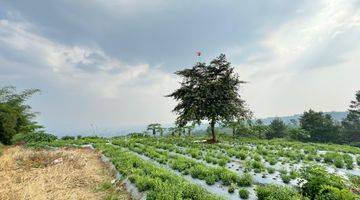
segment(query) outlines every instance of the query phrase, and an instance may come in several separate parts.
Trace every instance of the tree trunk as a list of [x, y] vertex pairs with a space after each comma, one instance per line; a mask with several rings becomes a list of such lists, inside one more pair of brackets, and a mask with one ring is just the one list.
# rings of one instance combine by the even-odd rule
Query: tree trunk
[[156, 132], [154, 128], [153, 131], [153, 136], [155, 137]]
[[215, 126], [215, 121], [216, 120], [212, 119], [210, 125], [211, 127], [212, 139], [211, 139], [213, 143], [216, 143]]
[[235, 128], [231, 129], [233, 130], [233, 136], [235, 136], [236, 129]]

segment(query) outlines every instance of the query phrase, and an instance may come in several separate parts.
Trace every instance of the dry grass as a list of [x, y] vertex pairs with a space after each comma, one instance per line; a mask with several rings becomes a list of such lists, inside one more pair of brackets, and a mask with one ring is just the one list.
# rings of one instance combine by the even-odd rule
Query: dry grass
[[45, 199], [68, 200], [74, 199], [75, 200], [84, 199], [88, 200], [111, 199], [129, 199], [128, 195], [122, 187], [115, 187], [110, 183], [113, 178], [112, 174], [104, 163], [99, 159], [100, 155], [94, 151], [89, 149], [62, 149], [55, 151], [51, 151], [41, 150], [37, 151], [23, 148], [24, 147], [13, 147], [4, 149], [3, 155], [0, 158], [0, 200], [41, 200]]

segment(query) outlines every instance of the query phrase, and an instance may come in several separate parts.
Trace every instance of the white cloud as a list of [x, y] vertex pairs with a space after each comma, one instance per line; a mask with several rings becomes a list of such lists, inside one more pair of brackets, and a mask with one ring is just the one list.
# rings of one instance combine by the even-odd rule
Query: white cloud
[[[156, 76], [158, 79], [153, 79], [150, 85], [144, 86], [146, 88], [154, 84], [160, 83], [164, 80], [169, 81], [170, 75], [157, 69], [151, 70], [147, 64], [129, 65], [123, 63], [118, 59], [107, 56], [105, 52], [95, 47], [73, 46], [69, 46], [57, 43], [29, 31], [32, 27], [28, 24], [16, 22], [12, 22], [8, 20], [0, 20], [0, 45], [8, 47], [21, 54], [25, 54], [30, 55], [32, 63], [35, 59], [37, 63], [42, 63], [43, 66], [52, 70], [55, 76], [65, 85], [82, 90], [90, 90], [95, 93], [107, 98], [114, 98], [118, 96], [122, 86], [134, 84], [141, 79], [146, 79], [150, 76]], [[89, 72], [91, 68], [96, 68], [95, 72]], [[32, 65], [28, 67], [38, 67]]]
[[[250, 106], [255, 110], [255, 115], [259, 117], [299, 113], [310, 108], [327, 111], [332, 110], [345, 110], [355, 91], [359, 89], [360, 81], [355, 74], [360, 74], [360, 69], [358, 65], [360, 58], [356, 54], [360, 49], [359, 37], [360, 39], [360, 10], [356, 5], [356, 1], [349, 0], [325, 1], [310, 1], [298, 10], [295, 18], [286, 22], [275, 31], [270, 33], [259, 42], [266, 51], [252, 57], [251, 61], [238, 65], [237, 70], [242, 73], [244, 79], [251, 83], [243, 87]], [[256, 61], [257, 56], [263, 58]]]
[[[48, 129], [64, 133], [64, 131], [88, 130], [91, 124], [95, 124], [101, 129], [105, 128], [116, 129], [120, 127], [136, 126], [141, 124], [153, 122], [153, 120], [169, 124], [174, 118], [170, 111], [174, 103], [171, 99], [163, 97], [177, 86], [176, 78], [172, 75], [163, 71], [157, 66], [151, 68], [148, 64], [144, 63], [129, 65], [116, 58], [109, 56], [103, 51], [96, 47], [64, 45], [50, 40], [36, 33], [35, 28], [30, 24], [5, 20], [0, 20], [0, 52], [4, 52], [5, 57], [0, 55], [0, 71], [6, 70], [10, 71], [2, 81], [8, 84], [23, 82], [31, 77], [31, 84], [24, 87], [36, 87], [37, 83], [49, 90], [43, 91], [45, 99], [33, 103], [34, 109], [41, 112], [40, 121], [46, 125]], [[54, 94], [52, 89], [56, 90]]]

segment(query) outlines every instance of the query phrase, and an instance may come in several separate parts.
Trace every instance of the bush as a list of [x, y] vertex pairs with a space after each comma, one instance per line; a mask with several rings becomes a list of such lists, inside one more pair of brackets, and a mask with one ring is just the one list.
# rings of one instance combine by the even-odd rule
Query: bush
[[214, 185], [216, 181], [216, 176], [212, 175], [205, 177], [205, 182], [209, 185]]
[[315, 200], [354, 200], [358, 198], [349, 190], [347, 189], [339, 189], [335, 187], [329, 186], [323, 186], [319, 193], [316, 195]]
[[233, 184], [231, 184], [228, 189], [229, 194], [230, 193], [234, 193], [235, 189], [235, 185]]
[[286, 174], [282, 174], [280, 175], [281, 177], [283, 182], [287, 184], [291, 181], [291, 176]]
[[267, 170], [269, 174], [273, 174], [275, 171], [275, 169], [271, 167], [268, 167]]
[[246, 173], [245, 172], [242, 176], [241, 175], [237, 181], [238, 186], [243, 187], [247, 187], [251, 186], [253, 182], [253, 178], [250, 174]]
[[338, 168], [343, 168], [344, 167], [344, 163], [342, 158], [340, 157], [336, 157], [334, 160], [334, 165]]
[[75, 140], [75, 137], [73, 136], [64, 136], [60, 139], [65, 140]]
[[239, 190], [239, 194], [240, 198], [244, 199], [248, 199], [249, 197], [249, 191], [246, 189], [243, 188]]
[[268, 185], [262, 186], [257, 186], [255, 190], [258, 198], [258, 200], [300, 200], [301, 198], [301, 196], [295, 189], [285, 186], [270, 185], [272, 184]]
[[57, 137], [51, 134], [50, 134], [43, 132], [33, 132], [35, 133], [23, 134], [17, 134], [13, 137], [12, 142], [13, 143], [23, 143], [40, 142], [51, 142], [57, 139]]
[[299, 128], [289, 128], [288, 133], [288, 134], [290, 138], [290, 139], [302, 141], [306, 141], [310, 139], [310, 133], [307, 131], [303, 129]]
[[344, 154], [343, 157], [344, 162], [345, 162], [347, 170], [348, 169], [353, 169], [354, 165], [353, 167], [353, 160], [352, 156], [348, 154]]
[[302, 178], [307, 181], [301, 186], [303, 187], [300, 188], [303, 195], [311, 198], [312, 200], [319, 193], [323, 186], [327, 186], [326, 185], [338, 188], [339, 189], [344, 189], [346, 186], [343, 179], [339, 176], [328, 173], [324, 167], [318, 166], [309, 166], [302, 170], [301, 174], [301, 178]]

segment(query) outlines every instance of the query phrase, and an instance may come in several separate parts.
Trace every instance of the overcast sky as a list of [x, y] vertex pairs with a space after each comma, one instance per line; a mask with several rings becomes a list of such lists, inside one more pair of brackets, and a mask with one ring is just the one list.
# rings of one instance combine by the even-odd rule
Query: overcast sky
[[14, 85], [20, 89], [29, 88], [39, 88], [43, 92], [30, 100], [34, 110], [40, 112], [38, 119], [48, 130], [60, 135], [82, 131], [89, 131], [96, 126], [99, 131], [111, 131], [143, 126], [151, 122], [172, 123], [175, 117], [171, 110], [175, 104], [174, 100], [163, 97], [178, 87], [178, 78], [172, 74], [177, 70], [190, 67], [197, 61], [195, 51], [203, 52], [200, 60], [206, 62], [222, 53], [226, 55], [242, 79], [250, 82], [241, 88], [241, 94], [257, 117], [279, 116], [295, 114], [311, 108], [323, 111], [344, 111], [360, 86], [360, 0], [315, 0], [304, 1], [290, 0], [286, 1], [250, 0], [246, 1], [194, 0], [75, 0], [0, 0], [0, 85]]

